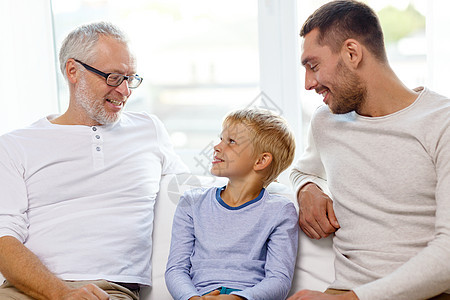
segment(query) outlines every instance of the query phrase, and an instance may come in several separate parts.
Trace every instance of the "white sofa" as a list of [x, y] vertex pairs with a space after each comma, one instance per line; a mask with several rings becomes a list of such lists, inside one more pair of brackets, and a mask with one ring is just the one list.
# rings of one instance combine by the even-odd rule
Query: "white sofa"
[[[194, 187], [203, 186], [207, 187], [212, 186], [222, 186], [226, 184], [226, 179], [206, 176], [186, 175], [170, 175], [162, 177], [161, 188], [155, 206], [155, 213], [153, 239], [153, 251], [152, 260], [153, 268], [152, 272], [153, 288], [143, 288], [141, 294], [141, 300], [168, 300], [172, 299], [166, 288], [164, 278], [165, 267], [169, 251], [172, 222], [172, 218], [180, 195], [186, 190]], [[318, 241], [309, 239], [303, 233], [299, 233], [299, 248], [291, 294], [301, 289], [325, 290], [334, 277], [332, 242], [331, 238], [323, 239]], [[270, 192], [284, 195], [289, 198], [294, 202], [294, 196], [291, 189], [284, 185], [277, 183], [273, 183], [267, 188]]]

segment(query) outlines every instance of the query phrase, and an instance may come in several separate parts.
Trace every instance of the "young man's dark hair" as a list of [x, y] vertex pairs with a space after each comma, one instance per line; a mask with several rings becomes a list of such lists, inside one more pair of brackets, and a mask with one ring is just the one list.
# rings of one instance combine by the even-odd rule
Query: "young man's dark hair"
[[356, 39], [365, 46], [374, 54], [376, 58], [383, 62], [387, 62], [387, 57], [385, 49], [383, 33], [377, 16], [373, 10], [363, 3], [357, 1], [347, 0], [331, 1], [318, 9], [306, 20], [301, 30], [300, 35], [302, 37], [317, 28], [320, 33], [318, 39], [319, 45], [328, 45], [334, 53], [338, 52], [341, 48], [344, 41], [350, 38]]

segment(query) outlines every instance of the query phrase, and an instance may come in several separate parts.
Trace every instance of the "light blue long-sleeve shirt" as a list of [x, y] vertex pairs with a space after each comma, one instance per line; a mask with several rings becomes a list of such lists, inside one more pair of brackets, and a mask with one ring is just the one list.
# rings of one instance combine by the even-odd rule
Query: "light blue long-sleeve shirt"
[[292, 202], [280, 195], [270, 195], [264, 188], [257, 198], [238, 207], [230, 207], [220, 197], [221, 188], [199, 188], [186, 192], [181, 198], [174, 216], [171, 246], [165, 277], [167, 286], [175, 300], [186, 300], [193, 296], [198, 296], [223, 286], [241, 290], [233, 293], [247, 299], [270, 300], [285, 299], [290, 289], [296, 258], [298, 239], [297, 213]]

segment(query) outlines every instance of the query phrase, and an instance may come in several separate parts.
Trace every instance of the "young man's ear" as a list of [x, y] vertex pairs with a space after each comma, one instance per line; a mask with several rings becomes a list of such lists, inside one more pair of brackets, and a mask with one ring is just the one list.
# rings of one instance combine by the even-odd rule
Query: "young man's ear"
[[266, 152], [259, 155], [257, 160], [254, 166], [254, 170], [256, 171], [260, 171], [265, 169], [265, 168], [269, 166], [272, 161], [273, 157], [271, 153], [268, 153]]
[[363, 47], [358, 41], [354, 39], [347, 39], [344, 43], [342, 48], [342, 52], [344, 59], [345, 62], [350, 66], [355, 69], [358, 68], [358, 67], [361, 62], [363, 58]]

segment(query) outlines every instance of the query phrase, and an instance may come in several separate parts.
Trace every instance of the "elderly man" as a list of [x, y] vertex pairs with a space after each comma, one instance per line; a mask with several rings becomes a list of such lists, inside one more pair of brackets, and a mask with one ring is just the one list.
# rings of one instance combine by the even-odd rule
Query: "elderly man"
[[122, 112], [133, 90], [141, 84], [142, 78], [136, 74], [136, 61], [129, 48], [126, 36], [116, 26], [101, 22], [81, 26], [68, 35], [60, 50], [61, 69], [69, 85], [70, 101], [67, 111], [61, 115], [50, 115], [25, 128], [6, 134], [0, 138], [0, 263], [0, 271], [8, 281], [0, 288], [0, 299], [138, 299], [139, 285], [151, 285], [151, 261], [153, 208], [162, 174], [189, 172], [173, 150], [168, 135], [160, 121], [154, 116], [142, 113]]

